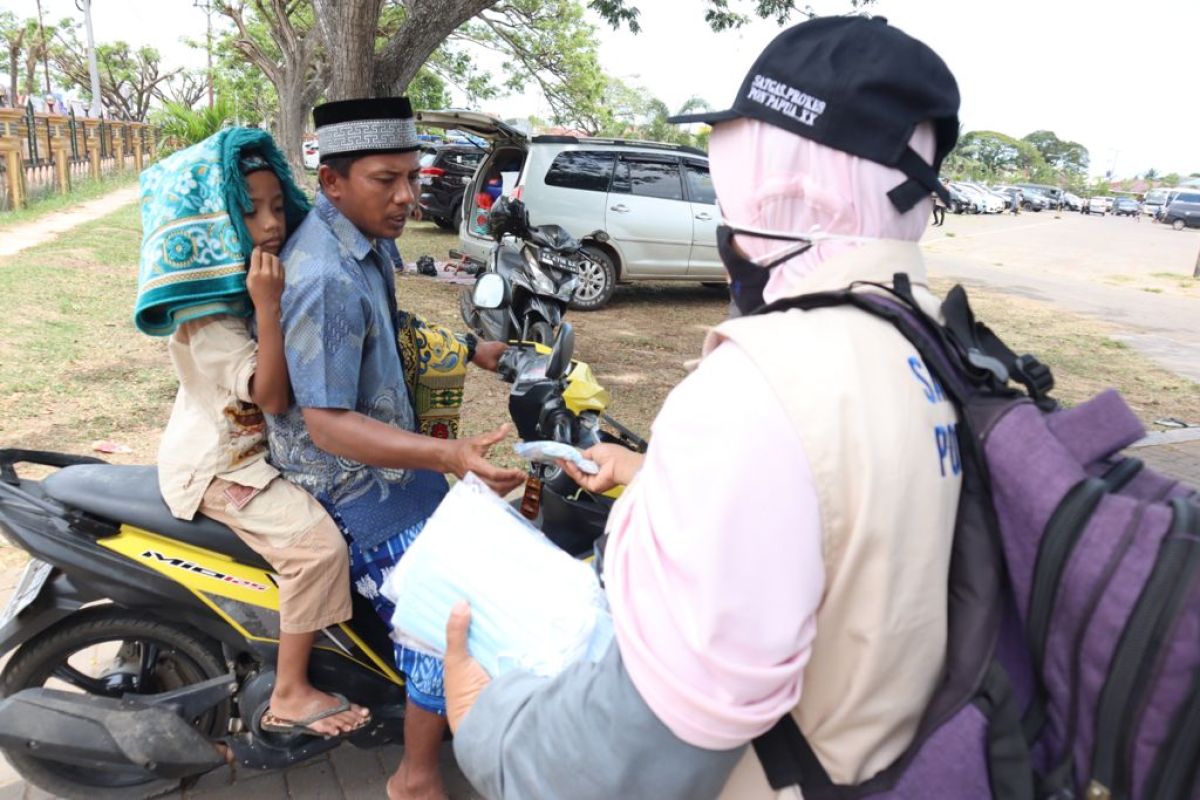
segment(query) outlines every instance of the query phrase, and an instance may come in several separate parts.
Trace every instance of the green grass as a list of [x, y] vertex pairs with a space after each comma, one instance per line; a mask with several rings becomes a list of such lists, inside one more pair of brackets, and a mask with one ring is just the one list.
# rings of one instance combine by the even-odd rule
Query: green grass
[[428, 254], [439, 262], [447, 261], [449, 248], [458, 248], [459, 240], [457, 234], [445, 231], [432, 222], [423, 221], [407, 224], [404, 232], [398, 241], [399, 249], [407, 265], [411, 268], [419, 257]]
[[63, 210], [79, 203], [98, 198], [115, 190], [135, 184], [137, 180], [137, 174], [131, 170], [102, 176], [98, 181], [90, 178], [74, 180], [71, 192], [66, 195], [55, 193], [42, 199], [31, 202], [26, 208], [14, 211], [0, 211], [0, 230], [13, 225], [30, 222], [51, 213]]
[[0, 263], [0, 442], [10, 446], [52, 446], [83, 450], [93, 439], [143, 435], [162, 424], [175, 383], [165, 363], [164, 342], [136, 332], [130, 318], [136, 290], [137, 254], [140, 241], [139, 210], [135, 203], [97, 221], [83, 225], [50, 243], [30, 249]]

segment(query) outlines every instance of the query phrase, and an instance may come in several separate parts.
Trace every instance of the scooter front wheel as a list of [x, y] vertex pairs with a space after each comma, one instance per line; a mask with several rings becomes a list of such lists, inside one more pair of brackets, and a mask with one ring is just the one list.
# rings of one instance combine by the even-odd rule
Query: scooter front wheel
[[[194, 630], [114, 606], [101, 606], [82, 610], [20, 647], [0, 676], [0, 688], [5, 698], [28, 688], [42, 687], [119, 698], [124, 695], [155, 694], [199, 683], [227, 673], [214, 643]], [[180, 782], [151, 775], [137, 768], [103, 770], [48, 760], [9, 750], [4, 753], [21, 777], [53, 796], [94, 800], [142, 800], [162, 794]], [[232, 701], [224, 701], [192, 721], [194, 728], [213, 740], [228, 734]]]
[[553, 344], [554, 340], [554, 333], [553, 329], [549, 323], [544, 321], [539, 321], [531, 324], [528, 331], [528, 339], [537, 343], [549, 346]]

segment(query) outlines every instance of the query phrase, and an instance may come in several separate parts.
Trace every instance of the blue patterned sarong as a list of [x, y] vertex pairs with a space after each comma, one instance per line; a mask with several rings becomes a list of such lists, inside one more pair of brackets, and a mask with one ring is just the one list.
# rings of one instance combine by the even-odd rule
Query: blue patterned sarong
[[[350, 578], [353, 591], [370, 602], [375, 611], [384, 622], [390, 635], [395, 607], [380, 591], [387, 577], [425, 526], [425, 520], [375, 546], [364, 551], [348, 534], [335, 508], [325, 502], [326, 508], [339, 526], [349, 546], [350, 562]], [[445, 715], [445, 705], [442, 660], [393, 642], [395, 665], [405, 675], [407, 694], [417, 706], [440, 715]]]

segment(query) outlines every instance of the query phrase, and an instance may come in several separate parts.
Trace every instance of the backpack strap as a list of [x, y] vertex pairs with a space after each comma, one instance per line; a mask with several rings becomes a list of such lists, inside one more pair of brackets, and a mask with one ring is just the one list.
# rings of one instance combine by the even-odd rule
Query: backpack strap
[[987, 326], [976, 320], [962, 285], [956, 285], [947, 294], [942, 306], [946, 329], [959, 347], [964, 351], [970, 363], [993, 373], [1002, 386], [1010, 379], [1021, 383], [1038, 406], [1047, 411], [1054, 409], [1058, 404], [1047, 395], [1054, 387], [1054, 378], [1049, 368], [1030, 354], [1018, 356]]
[[753, 746], [772, 789], [778, 791], [791, 786], [800, 786], [809, 791], [833, 786], [832, 781], [799, 728], [792, 714], [788, 712], [767, 732], [753, 740]]

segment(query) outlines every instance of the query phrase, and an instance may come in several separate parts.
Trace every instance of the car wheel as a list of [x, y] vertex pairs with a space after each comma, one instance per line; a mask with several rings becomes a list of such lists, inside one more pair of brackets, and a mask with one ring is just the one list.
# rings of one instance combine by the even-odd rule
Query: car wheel
[[463, 218], [462, 209], [462, 203], [460, 198], [460, 202], [455, 205], [453, 213], [451, 217], [452, 230], [457, 233], [461, 228]]
[[616, 285], [616, 269], [611, 257], [607, 252], [593, 246], [584, 246], [581, 251], [588, 258], [580, 265], [579, 280], [574, 297], [570, 305], [572, 309], [583, 311], [592, 311], [600, 309], [610, 301]]
[[1177, 219], [1172, 222], [1172, 228], [1177, 231], [1182, 231], [1186, 226], [1186, 222], [1182, 219]]
[[456, 231], [458, 227], [453, 225], [452, 221], [442, 217], [435, 217], [433, 220], [438, 227], [447, 231]]

